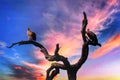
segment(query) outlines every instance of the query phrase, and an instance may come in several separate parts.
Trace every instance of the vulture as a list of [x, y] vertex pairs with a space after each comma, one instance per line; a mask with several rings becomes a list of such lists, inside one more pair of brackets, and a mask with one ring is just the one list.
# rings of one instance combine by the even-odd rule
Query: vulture
[[87, 28], [86, 34], [88, 38], [92, 43], [92, 45], [96, 46], [97, 45], [101, 47], [101, 44], [99, 43], [98, 42], [97, 36], [94, 34], [96, 33], [94, 33], [88, 29]]
[[28, 28], [27, 33], [29, 40], [34, 41], [36, 41], [36, 33], [31, 31], [30, 28]]

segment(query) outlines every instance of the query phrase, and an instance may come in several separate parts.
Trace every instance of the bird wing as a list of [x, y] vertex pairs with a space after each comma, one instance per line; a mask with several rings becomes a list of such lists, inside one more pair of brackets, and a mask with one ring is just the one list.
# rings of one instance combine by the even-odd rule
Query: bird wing
[[88, 31], [90, 32], [87, 32], [88, 37], [93, 41], [97, 43], [98, 41], [97, 37], [92, 31]]
[[32, 39], [35, 40], [36, 40], [36, 33], [34, 32], [32, 32]]

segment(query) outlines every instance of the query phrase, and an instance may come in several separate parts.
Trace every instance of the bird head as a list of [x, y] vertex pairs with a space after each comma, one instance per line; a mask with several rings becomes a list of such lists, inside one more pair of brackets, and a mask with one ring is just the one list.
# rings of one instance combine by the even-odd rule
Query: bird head
[[30, 30], [29, 26], [28, 29], [29, 30]]
[[87, 32], [89, 32], [89, 29], [87, 29]]

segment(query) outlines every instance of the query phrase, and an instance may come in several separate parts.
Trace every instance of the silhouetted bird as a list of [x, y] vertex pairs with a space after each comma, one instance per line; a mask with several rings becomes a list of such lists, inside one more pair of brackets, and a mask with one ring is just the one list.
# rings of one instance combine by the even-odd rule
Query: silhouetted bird
[[36, 40], [36, 33], [31, 31], [30, 28], [28, 28], [27, 33], [29, 40], [37, 41]]
[[91, 31], [88, 29], [87, 29], [86, 33], [88, 38], [92, 44], [92, 45], [96, 46], [97, 45], [101, 47], [101, 44], [99, 43], [98, 42], [97, 36]]

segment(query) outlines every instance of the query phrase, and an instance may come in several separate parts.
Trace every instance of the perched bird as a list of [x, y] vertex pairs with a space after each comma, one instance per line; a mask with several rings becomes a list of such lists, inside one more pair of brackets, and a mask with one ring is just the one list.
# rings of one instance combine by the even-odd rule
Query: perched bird
[[36, 33], [31, 31], [30, 28], [28, 28], [27, 33], [29, 40], [37, 41], [36, 40]]
[[87, 28], [86, 34], [88, 39], [92, 44], [92, 45], [96, 46], [97, 45], [101, 47], [101, 44], [99, 43], [98, 42], [97, 36], [91, 31], [88, 29]]

